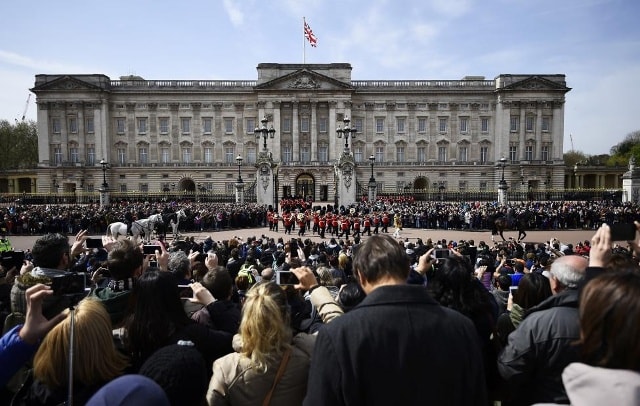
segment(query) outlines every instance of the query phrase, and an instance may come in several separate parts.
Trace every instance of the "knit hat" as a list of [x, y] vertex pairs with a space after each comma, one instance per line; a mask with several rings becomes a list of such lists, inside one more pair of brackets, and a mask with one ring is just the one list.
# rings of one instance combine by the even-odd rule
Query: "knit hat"
[[193, 347], [193, 343], [180, 341], [179, 344], [168, 345], [154, 352], [144, 363], [140, 369], [139, 373], [152, 379], [163, 388], [171, 404], [175, 406], [180, 405], [192, 405], [201, 404], [205, 398], [208, 385], [208, 377], [204, 359], [200, 352]]
[[168, 398], [162, 388], [155, 382], [149, 378], [141, 375], [124, 375], [113, 380], [105, 385], [94, 394], [85, 405], [90, 406], [118, 406], [133, 405], [152, 404], [155, 406], [169, 406]]

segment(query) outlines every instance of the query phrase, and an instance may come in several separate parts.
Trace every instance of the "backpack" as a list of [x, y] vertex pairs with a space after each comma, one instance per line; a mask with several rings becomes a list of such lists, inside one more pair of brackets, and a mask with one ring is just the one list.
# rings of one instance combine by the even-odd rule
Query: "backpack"
[[249, 280], [249, 284], [252, 285], [256, 283], [255, 277], [253, 273], [254, 270], [256, 270], [255, 265], [251, 264], [246, 264], [246, 263], [241, 266], [241, 267], [238, 273], [238, 275], [246, 276]]

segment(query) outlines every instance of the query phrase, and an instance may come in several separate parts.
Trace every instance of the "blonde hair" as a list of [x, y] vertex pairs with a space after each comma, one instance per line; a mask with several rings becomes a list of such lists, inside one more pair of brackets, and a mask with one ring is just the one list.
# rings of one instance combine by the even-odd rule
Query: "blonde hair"
[[[73, 374], [76, 381], [88, 386], [104, 383], [120, 376], [129, 364], [128, 359], [116, 350], [113, 342], [111, 321], [105, 308], [98, 300], [86, 298], [77, 305], [75, 313], [74, 336], [75, 352]], [[53, 328], [45, 337], [34, 358], [34, 377], [44, 383], [51, 389], [62, 387], [68, 383], [68, 368], [69, 340], [71, 320], [68, 310], [67, 318]]]
[[260, 372], [266, 372], [269, 362], [281, 355], [290, 345], [293, 336], [290, 325], [286, 294], [279, 285], [267, 282], [255, 284], [247, 293], [246, 300], [242, 309], [242, 317], [239, 332], [242, 339], [242, 349], [241, 354], [250, 359], [254, 367]]

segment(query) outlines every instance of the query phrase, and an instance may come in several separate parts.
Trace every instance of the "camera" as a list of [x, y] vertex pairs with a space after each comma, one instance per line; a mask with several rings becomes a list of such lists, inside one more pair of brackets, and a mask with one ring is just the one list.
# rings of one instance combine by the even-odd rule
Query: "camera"
[[631, 223], [615, 223], [609, 225], [610, 231], [611, 241], [631, 241], [635, 240], [636, 232], [636, 228], [635, 224]]
[[97, 249], [103, 248], [102, 239], [100, 238], [87, 238], [85, 242], [86, 242], [86, 248], [91, 248], [91, 249], [95, 248], [99, 248]]
[[51, 286], [54, 296], [68, 296], [85, 295], [86, 286], [86, 275], [83, 273], [68, 273], [68, 274], [57, 276], [51, 278]]
[[278, 271], [276, 274], [276, 283], [279, 285], [295, 285], [299, 283], [299, 281], [296, 275], [291, 271]]
[[161, 251], [161, 249], [159, 245], [143, 245], [143, 253], [146, 255], [154, 255], [156, 252], [156, 250]]
[[192, 288], [188, 285], [177, 285], [179, 297], [182, 298], [189, 298], [193, 297], [193, 292]]
[[5, 270], [9, 270], [15, 267], [20, 269], [24, 262], [25, 256], [23, 251], [7, 251], [1, 253], [0, 263]]
[[441, 258], [448, 258], [450, 253], [448, 249], [436, 249], [435, 252], [435, 257], [436, 259]]

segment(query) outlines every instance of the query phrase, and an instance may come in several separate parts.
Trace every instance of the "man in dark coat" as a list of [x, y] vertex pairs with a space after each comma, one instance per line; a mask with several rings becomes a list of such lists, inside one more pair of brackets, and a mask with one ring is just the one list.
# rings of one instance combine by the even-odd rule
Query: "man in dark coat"
[[406, 285], [411, 263], [403, 246], [388, 235], [375, 235], [368, 238], [355, 253], [353, 266], [357, 280], [367, 295], [363, 302], [348, 313], [323, 326], [318, 335], [312, 359], [305, 405], [415, 405], [436, 404], [459, 405], [487, 405], [487, 398], [482, 357], [478, 337], [472, 322], [461, 314], [437, 304], [422, 286]]
[[506, 384], [511, 396], [511, 405], [528, 405], [536, 403], [569, 403], [561, 375], [566, 366], [579, 360], [578, 349], [575, 344], [581, 337], [578, 318], [578, 287], [583, 281], [587, 265], [587, 259], [576, 255], [568, 255], [556, 259], [551, 266], [549, 279], [553, 295], [530, 310], [525, 318], [509, 336], [508, 343], [498, 358], [498, 369]]

